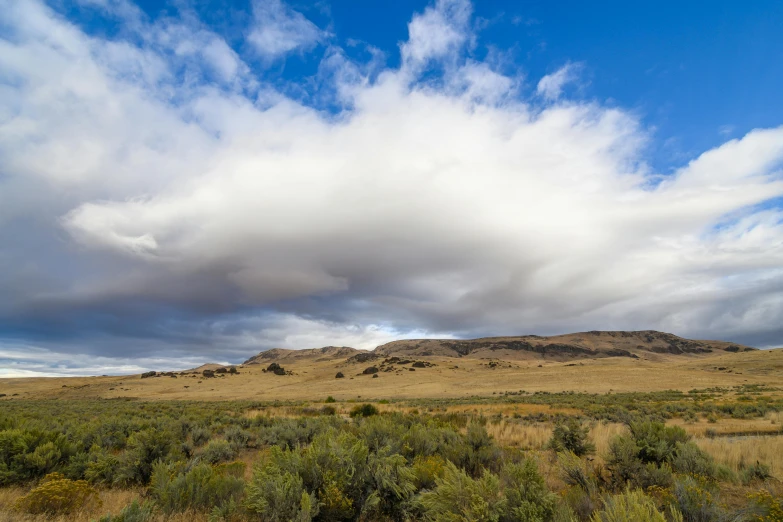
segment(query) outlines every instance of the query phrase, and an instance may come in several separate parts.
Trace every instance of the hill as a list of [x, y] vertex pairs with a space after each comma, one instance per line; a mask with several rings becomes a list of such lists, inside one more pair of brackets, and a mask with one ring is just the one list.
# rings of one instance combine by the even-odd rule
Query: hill
[[507, 337], [493, 337], [468, 340], [436, 339], [400, 340], [382, 345], [369, 352], [345, 347], [332, 347], [304, 350], [289, 350], [277, 349], [261, 352], [244, 363], [249, 364], [297, 359], [351, 357], [359, 363], [385, 357], [426, 357], [431, 356], [461, 358], [465, 357], [510, 359], [515, 360], [541, 359], [558, 361], [612, 357], [645, 358], [655, 359], [657, 355], [702, 355], [751, 351], [756, 348], [723, 341], [685, 339], [669, 333], [647, 330], [643, 331], [593, 331], [545, 337], [534, 335]]

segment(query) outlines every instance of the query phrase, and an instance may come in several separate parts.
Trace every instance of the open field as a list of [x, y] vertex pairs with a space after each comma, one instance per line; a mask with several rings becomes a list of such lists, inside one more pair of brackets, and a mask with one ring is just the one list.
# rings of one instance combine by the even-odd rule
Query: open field
[[[406, 362], [382, 357], [359, 363], [350, 353], [334, 357], [285, 355], [277, 360], [284, 369], [277, 375], [264, 364], [241, 365], [235, 375], [215, 365], [169, 375], [35, 379], [4, 379], [0, 385], [0, 522], [91, 521], [132, 509], [145, 511], [129, 521], [204, 522], [258, 520], [433, 520], [457, 514], [460, 520], [588, 521], [611, 496], [636, 488], [669, 519], [707, 509], [715, 517], [698, 520], [775, 520], [783, 498], [783, 349], [706, 355], [658, 354], [648, 358], [612, 357], [565, 361], [512, 358], [418, 356]], [[471, 515], [444, 497], [455, 480], [465, 488], [495, 488], [494, 516]], [[62, 506], [37, 513], [49, 483], [93, 495], [67, 514]], [[565, 433], [580, 434], [595, 448], [578, 458], [551, 444]], [[540, 510], [540, 519], [521, 516], [518, 491], [530, 491], [531, 484], [538, 484], [527, 508]], [[663, 457], [646, 457], [643, 448], [651, 436]], [[631, 446], [638, 456], [628, 457], [618, 444]], [[126, 519], [107, 517], [101, 522], [121, 522]], [[393, 474], [376, 483], [378, 473]], [[698, 498], [677, 496], [688, 490]], [[378, 373], [364, 374], [367, 367], [375, 367]], [[269, 506], [288, 506], [281, 513]]]
[[[361, 373], [373, 362], [347, 362], [347, 358], [304, 359], [281, 362], [293, 374], [281, 376], [263, 372], [265, 365], [248, 365], [239, 368], [239, 374], [216, 378], [204, 378], [196, 374], [140, 379], [138, 375], [125, 377], [45, 378], [0, 379], [0, 393], [9, 398], [133, 398], [147, 400], [310, 400], [329, 395], [339, 399], [363, 398], [382, 399], [462, 397], [522, 390], [529, 392], [543, 391], [552, 392], [572, 391], [585, 393], [642, 392], [751, 385], [783, 386], [783, 349], [723, 354], [706, 357], [682, 355], [657, 357], [655, 361], [617, 357], [559, 362], [535, 360], [521, 361], [484, 358], [461, 358], [422, 356], [415, 358], [436, 365], [414, 371], [401, 367], [391, 372], [380, 372], [378, 379]], [[344, 379], [334, 379], [337, 371], [345, 373]], [[501, 362], [490, 368], [492, 361]]]

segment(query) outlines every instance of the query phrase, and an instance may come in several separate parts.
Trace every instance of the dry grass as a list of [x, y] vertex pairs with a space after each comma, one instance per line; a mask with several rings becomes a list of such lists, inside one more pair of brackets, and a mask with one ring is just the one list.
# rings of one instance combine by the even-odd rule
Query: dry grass
[[697, 445], [711, 455], [718, 462], [726, 465], [736, 471], [740, 471], [744, 466], [760, 462], [770, 466], [773, 477], [783, 481], [783, 436], [751, 436], [749, 437], [704, 438], [694, 439]]
[[[436, 364], [433, 368], [421, 368], [416, 371], [382, 372], [378, 378], [358, 374], [373, 363], [347, 364], [344, 359], [297, 359], [283, 364], [296, 375], [280, 376], [262, 372], [262, 365], [240, 368], [240, 375], [210, 379], [195, 376], [163, 377], [140, 379], [138, 375], [123, 377], [47, 378], [0, 379], [0, 392], [8, 395], [1, 400], [40, 398], [108, 398], [127, 397], [150, 400], [182, 399], [205, 400], [322, 400], [330, 395], [339, 400], [462, 397], [516, 391], [572, 391], [583, 392], [683, 390], [719, 386], [728, 387], [746, 384], [765, 384], [775, 386], [783, 381], [783, 349], [703, 357], [679, 356], [660, 357], [656, 360], [636, 360], [623, 357], [566, 362], [515, 361], [511, 368], [489, 368], [484, 360], [474, 358], [420, 357]], [[336, 371], [342, 371], [346, 378], [334, 379]], [[717, 367], [729, 368], [718, 372]]]
[[116, 514], [124, 507], [135, 499], [139, 499], [142, 491], [134, 490], [111, 489], [98, 491], [103, 507], [89, 511], [80, 511], [67, 516], [32, 515], [15, 511], [13, 507], [17, 499], [29, 492], [27, 488], [0, 488], [0, 522], [88, 522], [108, 513]]

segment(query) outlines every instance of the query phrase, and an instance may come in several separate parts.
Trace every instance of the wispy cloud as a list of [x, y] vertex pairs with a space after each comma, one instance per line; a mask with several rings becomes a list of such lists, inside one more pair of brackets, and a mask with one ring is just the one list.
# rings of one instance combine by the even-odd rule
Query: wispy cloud
[[264, 59], [273, 60], [295, 51], [306, 51], [325, 41], [328, 35], [302, 14], [294, 10], [279, 0], [256, 0], [253, 5], [255, 24], [248, 34], [248, 41]]
[[537, 93], [548, 100], [554, 100], [560, 97], [564, 87], [568, 84], [573, 82], [578, 79], [582, 64], [576, 63], [568, 63], [556, 71], [541, 78], [537, 85]]

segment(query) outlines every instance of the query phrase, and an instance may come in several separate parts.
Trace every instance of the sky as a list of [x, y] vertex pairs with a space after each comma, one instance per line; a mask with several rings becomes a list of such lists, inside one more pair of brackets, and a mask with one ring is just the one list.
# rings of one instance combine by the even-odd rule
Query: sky
[[453, 0], [376, 2], [248, 0], [244, 1], [0, 0], [0, 376], [93, 375], [186, 368], [206, 362], [237, 363], [264, 349], [342, 346], [369, 349], [394, 339], [564, 333], [588, 330], [660, 330], [691, 338], [727, 340], [764, 348], [783, 346], [783, 31], [783, 3], [775, 1], [527, 2]]

